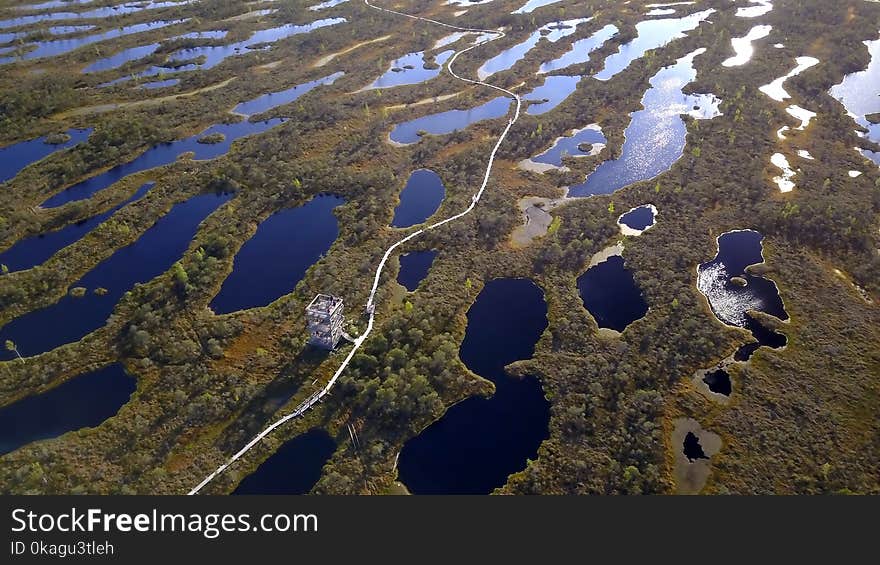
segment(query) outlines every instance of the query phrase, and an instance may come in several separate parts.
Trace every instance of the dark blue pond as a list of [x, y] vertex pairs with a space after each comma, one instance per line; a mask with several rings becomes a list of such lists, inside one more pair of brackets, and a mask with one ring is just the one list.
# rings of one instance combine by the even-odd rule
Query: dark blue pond
[[125, 373], [121, 365], [113, 364], [101, 369], [77, 376], [42, 394], [27, 397], [6, 407], [0, 408], [0, 454], [5, 454], [34, 441], [56, 437], [68, 432], [88, 427], [95, 427], [116, 414], [136, 389], [136, 380]]
[[396, 208], [391, 225], [394, 227], [403, 228], [424, 222], [438, 210], [445, 197], [445, 188], [440, 177], [433, 171], [426, 169], [419, 169], [412, 173], [400, 195], [400, 201]]
[[700, 459], [704, 459], [708, 460], [709, 458], [703, 450], [698, 437], [694, 433], [689, 431], [686, 435], [683, 442], [683, 453], [690, 463]]
[[[719, 250], [714, 259], [698, 266], [698, 288], [706, 297], [716, 317], [726, 324], [750, 329], [758, 344], [746, 344], [736, 355], [737, 360], [745, 360], [761, 345], [777, 348], [786, 345], [785, 336], [766, 328], [748, 314], [749, 310], [761, 311], [783, 320], [789, 319], [774, 281], [750, 274], [745, 269], [750, 265], [762, 263], [762, 234], [752, 230], [724, 232], [718, 239]], [[734, 277], [745, 280], [746, 285], [738, 284]]]
[[418, 118], [395, 126], [390, 135], [390, 139], [395, 142], [404, 144], [417, 143], [420, 139], [419, 132], [423, 131], [429, 134], [438, 135], [447, 134], [464, 128], [479, 121], [498, 118], [506, 115], [509, 111], [512, 100], [506, 97], [498, 97], [475, 108], [464, 110], [451, 110]]
[[485, 494], [505, 484], [509, 475], [525, 468], [528, 459], [534, 459], [541, 443], [548, 435], [549, 405], [536, 378], [517, 379], [506, 375], [504, 367], [514, 361], [531, 358], [536, 343], [547, 324], [547, 310], [542, 291], [528, 279], [497, 279], [487, 283], [468, 312], [468, 324], [459, 354], [461, 359], [470, 370], [494, 383], [497, 391], [491, 398], [471, 397], [449, 408], [446, 414], [404, 445], [399, 458], [399, 478], [414, 494]]
[[396, 86], [418, 84], [434, 78], [439, 75], [442, 70], [442, 66], [453, 54], [454, 50], [447, 50], [436, 55], [434, 59], [437, 66], [433, 68], [425, 68], [428, 63], [423, 52], [410, 53], [392, 62], [390, 68], [366, 89], [374, 89], [387, 88]]
[[[183, 153], [194, 152], [194, 158], [202, 160], [215, 158], [228, 152], [233, 142], [242, 137], [263, 132], [283, 122], [283, 118], [274, 118], [269, 120], [257, 122], [243, 121], [231, 124], [217, 124], [189, 138], [155, 146], [128, 163], [118, 165], [103, 173], [75, 184], [45, 201], [42, 205], [45, 208], [54, 208], [70, 202], [88, 198], [123, 178], [131, 174], [172, 163]], [[299, 85], [295, 90], [291, 89], [272, 95], [264, 95], [252, 101], [243, 103], [236, 107], [236, 111], [240, 113], [242, 108], [255, 108], [267, 110], [294, 100], [320, 85], [332, 83], [340, 74], [334, 75]], [[200, 138], [215, 133], [223, 134], [226, 138], [219, 143], [207, 144], [197, 142]]]
[[108, 211], [79, 222], [48, 233], [36, 235], [19, 241], [5, 251], [0, 254], [0, 264], [4, 265], [11, 271], [23, 270], [41, 264], [63, 248], [77, 241], [120, 209], [130, 203], [144, 196], [154, 183], [150, 182], [141, 186], [130, 198]]
[[536, 156], [531, 158], [531, 161], [553, 165], [558, 167], [562, 166], [562, 162], [563, 156], [581, 156], [586, 154], [579, 147], [583, 144], [604, 144], [608, 142], [600, 130], [591, 128], [584, 128], [567, 137], [562, 137], [558, 139], [550, 149]]
[[407, 253], [400, 256], [400, 269], [397, 278], [398, 283], [405, 287], [410, 292], [415, 291], [421, 282], [427, 275], [433, 263], [437, 253], [437, 250], [425, 250]]
[[338, 222], [332, 210], [345, 202], [343, 198], [329, 195], [319, 195], [303, 206], [285, 209], [274, 214], [262, 222], [253, 236], [241, 247], [234, 260], [233, 270], [210, 305], [214, 312], [220, 314], [250, 308], [264, 306], [293, 291], [308, 269], [329, 250], [338, 235]]
[[0, 182], [5, 182], [13, 178], [23, 169], [29, 165], [44, 158], [53, 152], [70, 147], [87, 139], [93, 129], [72, 129], [65, 132], [71, 139], [63, 144], [49, 144], [45, 142], [46, 138], [44, 137], [14, 144], [0, 149]]
[[577, 279], [577, 284], [582, 301], [600, 328], [608, 328], [621, 332], [632, 322], [643, 317], [647, 313], [648, 307], [631, 273], [625, 266], [623, 256], [615, 255], [589, 269]]
[[324, 429], [313, 429], [288, 441], [257, 468], [255, 472], [243, 479], [232, 494], [239, 495], [298, 495], [307, 494], [319, 480], [323, 467], [336, 450], [336, 443]]
[[735, 361], [747, 361], [757, 349], [763, 346], [778, 349], [787, 345], [787, 337], [783, 334], [772, 330], [766, 327], [750, 314], [746, 312], [745, 316], [746, 320], [744, 327], [749, 330], [756, 341], [742, 345], [734, 354]]
[[102, 41], [131, 34], [158, 29], [171, 25], [183, 22], [185, 20], [175, 20], [171, 21], [159, 21], [128, 26], [109, 30], [101, 33], [79, 37], [39, 42], [35, 42], [36, 48], [23, 54], [0, 58], [0, 64], [8, 63], [19, 60], [24, 60], [61, 55], [83, 46]]
[[634, 230], [642, 231], [654, 225], [654, 208], [650, 205], [644, 205], [632, 209], [620, 216], [618, 222]]
[[687, 130], [680, 114], [689, 114], [698, 119], [715, 117], [720, 100], [710, 94], [684, 95], [681, 89], [695, 78], [696, 72], [692, 64], [693, 58], [703, 51], [698, 50], [682, 58], [674, 65], [661, 69], [650, 81], [651, 86], [642, 99], [643, 110], [631, 113], [631, 122], [625, 131], [625, 140], [620, 158], [603, 162], [584, 182], [571, 187], [569, 195], [582, 197], [600, 194], [609, 194], [627, 185], [652, 178], [668, 170], [681, 156], [685, 147]]
[[726, 370], [722, 368], [720, 368], [707, 373], [703, 378], [703, 381], [713, 393], [731, 396], [732, 388], [730, 377]]
[[619, 30], [615, 25], [608, 24], [589, 37], [575, 41], [567, 52], [558, 58], [542, 64], [539, 69], [539, 73], [548, 73], [556, 70], [563, 69], [576, 64], [585, 64], [589, 59], [591, 52], [599, 48], [609, 39], [615, 36]]
[[582, 77], [576, 76], [551, 76], [546, 78], [544, 84], [524, 96], [522, 100], [532, 102], [527, 108], [526, 113], [530, 115], [541, 115], [553, 109], [570, 96], [576, 89]]
[[[200, 223], [214, 210], [229, 199], [231, 195], [205, 194], [176, 205], [132, 244], [116, 251], [70, 287], [84, 287], [88, 290], [84, 296], [77, 298], [68, 294], [52, 305], [14, 319], [0, 330], [0, 343], [10, 339], [16, 344], [22, 356], [32, 356], [78, 340], [104, 325], [119, 299], [136, 284], [146, 282], [165, 272], [180, 258], [189, 245]], [[0, 354], [1, 359], [10, 359], [15, 355], [3, 350]], [[102, 296], [93, 293], [96, 288], [104, 288], [108, 292]]]
[[[707, 298], [716, 316], [724, 323], [745, 328], [747, 322], [745, 315], [748, 310], [759, 310], [783, 320], [788, 318], [774, 282], [763, 277], [752, 275], [746, 271], [747, 266], [763, 263], [762, 246], [763, 235], [753, 230], [740, 230], [723, 233], [718, 239], [719, 251], [712, 261], [701, 264], [698, 269], [698, 287]], [[741, 286], [731, 281], [735, 276], [745, 279], [747, 285]]]
[[676, 39], [684, 37], [686, 32], [696, 29], [702, 21], [709, 17], [715, 10], [710, 9], [679, 18], [645, 20], [636, 24], [637, 37], [628, 43], [620, 47], [618, 51], [605, 59], [604, 68], [594, 77], [599, 80], [608, 80], [627, 68], [633, 60], [641, 57], [648, 51], [663, 46]]

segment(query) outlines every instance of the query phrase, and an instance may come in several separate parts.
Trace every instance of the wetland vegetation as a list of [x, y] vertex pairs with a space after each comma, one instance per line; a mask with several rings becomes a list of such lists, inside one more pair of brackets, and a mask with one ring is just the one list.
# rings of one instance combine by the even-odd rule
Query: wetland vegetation
[[[487, 80], [532, 100], [500, 148], [486, 190], [474, 213], [397, 247], [378, 285], [375, 328], [325, 401], [280, 427], [206, 487], [203, 493], [288, 492], [379, 494], [393, 491], [398, 478], [414, 492], [637, 494], [660, 493], [880, 493], [880, 347], [880, 182], [875, 101], [880, 4], [863, 0], [701, 0], [652, 12], [644, 0], [442, 2], [406, 0], [399, 9], [459, 25], [506, 31], [455, 59], [455, 72], [470, 79], [492, 70]], [[325, 385], [351, 347], [346, 340], [332, 353], [308, 347], [304, 309], [318, 292], [345, 298], [346, 333], [360, 336], [373, 273], [387, 247], [428, 218], [444, 219], [467, 208], [485, 173], [486, 158], [509, 119], [513, 101], [498, 91], [456, 80], [444, 69], [452, 55], [484, 38], [373, 10], [359, 2], [276, 0], [269, 8], [215, 0], [155, 2], [108, 16], [93, 12], [121, 2], [58, 4], [35, 13], [0, 1], [0, 258], [1, 420], [0, 493], [186, 493], [268, 425]], [[701, 276], [729, 233], [759, 234], [759, 260], [749, 251], [713, 285], [733, 296], [772, 284], [774, 293], [760, 303], [704, 294]], [[600, 264], [624, 268], [637, 310], [615, 322], [614, 302], [578, 279], [590, 271], [591, 258], [610, 247], [623, 250]], [[413, 172], [430, 171], [441, 181], [442, 196], [416, 200], [413, 217], [396, 221], [397, 210], [412, 205], [404, 188]], [[545, 230], [521, 244], [511, 235], [527, 221], [519, 202], [529, 197], [547, 216]], [[776, 185], [778, 154], [785, 158], [793, 189], [784, 192]], [[69, 412], [54, 410], [60, 394], [75, 401]], [[520, 165], [528, 158], [547, 166], [543, 173]], [[653, 224], [635, 213], [650, 202]]]

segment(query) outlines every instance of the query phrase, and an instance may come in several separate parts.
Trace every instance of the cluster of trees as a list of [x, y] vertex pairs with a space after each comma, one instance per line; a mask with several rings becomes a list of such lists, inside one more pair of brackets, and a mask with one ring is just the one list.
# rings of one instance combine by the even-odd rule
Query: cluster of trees
[[345, 457], [337, 456], [328, 464], [316, 491], [330, 493], [361, 493], [362, 483], [338, 479], [352, 471], [346, 469], [354, 458], [357, 462], [355, 477], [379, 482], [387, 488], [389, 471], [400, 445], [441, 415], [449, 402], [476, 392], [479, 385], [491, 387], [489, 383], [477, 383], [469, 376], [458, 358], [457, 323], [428, 301], [415, 300], [394, 311], [388, 320], [382, 323], [383, 332], [368, 340], [363, 352], [353, 358], [350, 370], [342, 377], [331, 399], [331, 411], [347, 414], [347, 420], [358, 426], [360, 449], [351, 448]]

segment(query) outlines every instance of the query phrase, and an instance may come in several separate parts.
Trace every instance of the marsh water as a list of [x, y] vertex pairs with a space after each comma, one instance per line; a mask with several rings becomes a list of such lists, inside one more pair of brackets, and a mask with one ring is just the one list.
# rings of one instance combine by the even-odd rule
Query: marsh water
[[427, 275], [435, 259], [437, 252], [436, 250], [424, 250], [407, 253], [400, 256], [400, 267], [397, 278], [398, 283], [405, 287], [410, 292], [415, 291], [421, 282]]
[[81, 12], [51, 12], [39, 14], [21, 16], [0, 21], [0, 29], [23, 26], [40, 23], [47, 21], [58, 21], [80, 19], [102, 19], [114, 16], [155, 9], [185, 5], [190, 3], [194, 0], [180, 0], [182, 1], [151, 2], [133, 2], [112, 6], [101, 7]]
[[467, 328], [459, 353], [462, 361], [471, 371], [493, 382], [497, 390], [491, 398], [471, 397], [449, 408], [442, 417], [404, 445], [399, 457], [399, 478], [414, 494], [485, 494], [504, 485], [509, 475], [525, 468], [528, 459], [534, 458], [541, 443], [548, 435], [549, 404], [537, 379], [530, 377], [519, 379], [506, 375], [504, 367], [514, 361], [531, 358], [537, 341], [547, 325], [547, 308], [542, 292], [532, 281], [524, 279], [496, 279], [487, 283], [467, 313]]
[[350, 1], [348, 0], [329, 0], [309, 7], [309, 10], [314, 11], [318, 11], [331, 8], [343, 3]]
[[125, 49], [110, 56], [98, 60], [83, 69], [84, 73], [98, 72], [117, 68], [130, 61], [142, 58], [152, 54], [160, 47], [160, 43], [149, 44]]
[[262, 221], [253, 236], [243, 245], [234, 258], [233, 270], [223, 283], [219, 292], [210, 304], [212, 310], [219, 314], [250, 308], [264, 306], [293, 291], [310, 267], [327, 252], [338, 236], [338, 222], [333, 210], [345, 202], [343, 198], [332, 195], [318, 195], [304, 205], [279, 211]]
[[[183, 153], [192, 152], [193, 158], [202, 160], [215, 158], [228, 152], [233, 142], [240, 138], [265, 131], [283, 122], [284, 118], [273, 118], [268, 120], [252, 122], [245, 119], [236, 123], [215, 125], [197, 134], [181, 140], [156, 145], [131, 161], [114, 167], [107, 171], [73, 185], [45, 201], [41, 207], [51, 208], [90, 197], [128, 175], [172, 163]], [[327, 84], [331, 84], [343, 73], [336, 73], [327, 77], [295, 86], [284, 91], [264, 95], [252, 100], [238, 105], [233, 112], [241, 114], [259, 113], [293, 101], [316, 87]], [[222, 134], [225, 138], [219, 143], [199, 143], [199, 139], [210, 134]]]
[[5, 265], [11, 272], [30, 268], [43, 263], [57, 252], [80, 239], [123, 207], [143, 197], [155, 183], [149, 182], [143, 185], [128, 199], [107, 211], [57, 230], [36, 235], [20, 240], [0, 254], [0, 264]]
[[528, 0], [525, 4], [510, 14], [526, 14], [530, 13], [539, 8], [552, 4], [562, 1], [560, 0]]
[[582, 78], [578, 76], [550, 76], [545, 79], [543, 84], [521, 98], [529, 103], [526, 113], [530, 115], [541, 115], [554, 109], [574, 92]]
[[222, 63], [229, 57], [246, 54], [250, 50], [262, 50], [283, 39], [310, 32], [316, 29], [340, 24], [346, 22], [345, 18], [325, 18], [304, 25], [288, 24], [272, 28], [255, 31], [251, 36], [244, 40], [227, 44], [184, 48], [174, 52], [168, 56], [164, 65], [153, 66], [132, 75], [127, 75], [106, 83], [100, 86], [109, 86], [130, 80], [134, 77], [141, 78], [189, 71], [210, 69]]
[[583, 64], [587, 62], [592, 52], [600, 47], [608, 40], [615, 36], [619, 31], [617, 27], [609, 23], [589, 37], [575, 41], [567, 52], [555, 59], [542, 64], [539, 69], [539, 73], [547, 73], [566, 68], [579, 64]]
[[511, 68], [528, 54], [543, 39], [552, 42], [556, 42], [563, 38], [575, 33], [579, 24], [589, 21], [589, 18], [580, 18], [548, 24], [535, 31], [525, 40], [505, 50], [488, 60], [478, 69], [477, 74], [481, 81], [494, 74]]
[[631, 273], [626, 267], [622, 255], [613, 255], [606, 260], [591, 267], [577, 279], [578, 290], [584, 305], [596, 321], [599, 328], [609, 328], [622, 333], [631, 322], [643, 317], [647, 313], [648, 307]]
[[127, 35], [158, 29], [183, 22], [183, 20], [169, 20], [130, 25], [95, 34], [72, 38], [35, 42], [35, 48], [26, 52], [6, 57], [0, 58], [0, 64], [9, 63], [20, 60], [27, 60], [60, 55], [90, 44]]
[[281, 91], [268, 93], [251, 100], [239, 104], [234, 108], [233, 113], [242, 114], [247, 116], [259, 114], [294, 101], [318, 86], [333, 84], [336, 80], [343, 76], [344, 72], [338, 72], [316, 80], [296, 85]]
[[[98, 60], [83, 69], [84, 73], [98, 72], [118, 68], [126, 63], [152, 55], [163, 44], [159, 42], [133, 47], [118, 52]], [[229, 33], [225, 30], [216, 30], [214, 31], [207, 31], [193, 32], [169, 38], [163, 41], [171, 42], [178, 40], [205, 40], [222, 39]]]
[[13, 178], [23, 169], [57, 151], [71, 147], [87, 139], [91, 133], [93, 129], [70, 129], [65, 133], [70, 138], [63, 143], [57, 144], [46, 143], [47, 137], [42, 137], [27, 141], [20, 142], [0, 149], [0, 183], [5, 182]]
[[746, 321], [744, 327], [749, 330], [756, 341], [744, 344], [737, 349], [734, 355], [734, 360], [742, 362], [749, 360], [753, 353], [763, 346], [774, 349], [778, 349], [787, 345], [787, 337], [783, 334], [768, 328], [758, 321], [753, 315], [746, 313]]
[[456, 109], [429, 115], [399, 124], [393, 128], [390, 134], [390, 139], [394, 142], [404, 144], [416, 143], [421, 139], [420, 132], [436, 135], [448, 134], [466, 127], [479, 121], [498, 118], [504, 116], [508, 113], [512, 100], [502, 96], [493, 99], [477, 107], [465, 110]]
[[611, 193], [627, 185], [652, 178], [668, 170], [682, 155], [686, 142], [687, 129], [681, 115], [686, 113], [697, 119], [710, 119], [718, 115], [720, 101], [712, 94], [685, 95], [681, 90], [696, 77], [696, 71], [693, 66], [693, 59], [705, 50], [698, 50], [678, 60], [676, 64], [661, 69], [650, 81], [651, 87], [642, 98], [643, 109], [631, 114], [631, 121], [625, 132], [625, 141], [619, 158], [603, 162], [583, 183], [572, 186], [569, 193], [573, 196], [586, 196]]
[[618, 51], [607, 58], [601, 71], [595, 75], [596, 79], [604, 81], [610, 79], [627, 68], [635, 60], [645, 55], [647, 51], [661, 47], [676, 39], [684, 37], [685, 33], [695, 29], [715, 11], [710, 9], [679, 18], [655, 19], [642, 21], [636, 24], [637, 37], [620, 47]]
[[425, 222], [430, 217], [438, 210], [445, 197], [445, 188], [438, 174], [428, 169], [418, 169], [411, 174], [400, 194], [399, 203], [395, 209], [391, 224], [393, 227], [404, 228]]
[[24, 398], [0, 409], [0, 456], [34, 441], [57, 437], [65, 433], [87, 427], [95, 427], [114, 415], [129, 399], [136, 389], [136, 380], [128, 375], [120, 364], [114, 364], [76, 376], [49, 391]]
[[726, 370], [719, 368], [706, 374], [702, 379], [711, 392], [729, 397], [732, 392], [732, 386], [730, 377]]
[[569, 135], [558, 138], [548, 150], [530, 159], [535, 162], [547, 164], [559, 167], [563, 166], [563, 156], [583, 156], [587, 154], [581, 149], [587, 145], [604, 144], [608, 143], [601, 130], [591, 126], [575, 131]]
[[[68, 294], [53, 304], [15, 318], [0, 329], [0, 343], [11, 339], [24, 357], [48, 351], [64, 344], [75, 342], [104, 325], [120, 298], [136, 284], [146, 282], [165, 272], [178, 260], [189, 246], [201, 222], [232, 195], [204, 194], [175, 205], [135, 242], [116, 251], [70, 286], [86, 288], [85, 295], [78, 297]], [[5, 350], [0, 354], [0, 359], [11, 359], [15, 355]], [[96, 293], [99, 288], [107, 292]]]
[[312, 429], [286, 442], [271, 456], [266, 460], [250, 475], [244, 478], [232, 493], [236, 495], [298, 495], [307, 494], [318, 481], [323, 467], [336, 450], [336, 444], [332, 437], [323, 429]]
[[426, 57], [424, 51], [407, 54], [393, 61], [389, 69], [373, 82], [367, 89], [379, 89], [397, 86], [419, 84], [434, 78], [441, 73], [443, 64], [454, 54], [454, 50], [447, 50], [433, 56], [434, 65], [429, 66], [430, 57]]
[[[748, 266], [763, 263], [762, 246], [763, 235], [753, 230], [739, 230], [723, 233], [718, 239], [718, 251], [714, 259], [698, 267], [698, 288], [707, 298], [716, 316], [724, 323], [741, 327], [746, 327], [746, 314], [748, 310], [759, 310], [783, 320], [787, 319], [787, 315], [775, 284], [771, 280], [750, 274], [745, 270]], [[745, 285], [737, 284], [733, 277], [739, 277], [746, 281]]]
[[320, 28], [344, 23], [347, 19], [339, 17], [323, 19], [303, 25], [287, 24], [273, 28], [255, 31], [248, 39], [224, 45], [199, 47], [184, 49], [171, 54], [167, 59], [171, 63], [199, 59], [199, 63], [193, 63], [194, 67], [203, 70], [210, 69], [224, 61], [228, 57], [241, 54], [247, 49], [252, 49], [267, 43], [274, 43], [282, 39], [309, 32]]
[[774, 281], [748, 273], [747, 266], [763, 263], [762, 234], [753, 230], [738, 230], [724, 233], [718, 239], [718, 251], [714, 259], [698, 266], [698, 288], [706, 297], [716, 317], [725, 324], [749, 329], [757, 342], [745, 345], [737, 351], [735, 358], [739, 361], [747, 360], [756, 349], [763, 345], [776, 348], [784, 346], [787, 340], [784, 335], [766, 328], [749, 314], [750, 310], [760, 311], [782, 320], [789, 319]]
[[[880, 85], [880, 39], [865, 42], [871, 57], [869, 64], [864, 70], [846, 75], [841, 83], [831, 88], [830, 94], [841, 102], [859, 125], [866, 129], [865, 137], [876, 143], [880, 143], [880, 124], [872, 124], [866, 119], [866, 115], [880, 112], [880, 96], [878, 96], [878, 85]], [[880, 166], [880, 151], [863, 150], [862, 153]]]
[[700, 444], [699, 439], [694, 433], [689, 431], [687, 433], [683, 442], [683, 453], [690, 462], [700, 459], [710, 459], [704, 452]]
[[620, 216], [618, 222], [634, 230], [641, 231], [646, 229], [654, 225], [655, 217], [654, 208], [650, 205], [644, 205], [634, 208]]

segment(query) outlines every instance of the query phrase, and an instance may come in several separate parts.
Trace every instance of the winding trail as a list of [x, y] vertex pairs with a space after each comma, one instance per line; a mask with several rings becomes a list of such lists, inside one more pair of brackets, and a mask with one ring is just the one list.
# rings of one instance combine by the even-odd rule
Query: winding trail
[[386, 251], [377, 267], [372, 287], [366, 305], [368, 324], [363, 334], [354, 340], [354, 345], [332, 377], [324, 387], [310, 396], [292, 411], [274, 422], [257, 435], [225, 463], [216, 469], [187, 494], [194, 495], [277, 428], [289, 421], [302, 415], [329, 392], [373, 329], [375, 314], [375, 298], [381, 275], [390, 256], [398, 247], [422, 234], [459, 219], [473, 211], [486, 189], [497, 152], [515, 122], [519, 119], [521, 108], [521, 98], [507, 89], [478, 80], [474, 80], [459, 76], [453, 69], [453, 64], [460, 55], [492, 41], [505, 37], [503, 31], [462, 27], [381, 7], [371, 4], [369, 0], [363, 0], [367, 6], [376, 10], [430, 23], [455, 30], [465, 32], [495, 35], [490, 39], [482, 41], [455, 53], [446, 64], [446, 69], [454, 78], [470, 84], [481, 85], [501, 92], [516, 101], [515, 111], [497, 141], [489, 156], [484, 176], [480, 187], [472, 197], [470, 205], [461, 212], [438, 222], [426, 226], [406, 236], [390, 246]]

